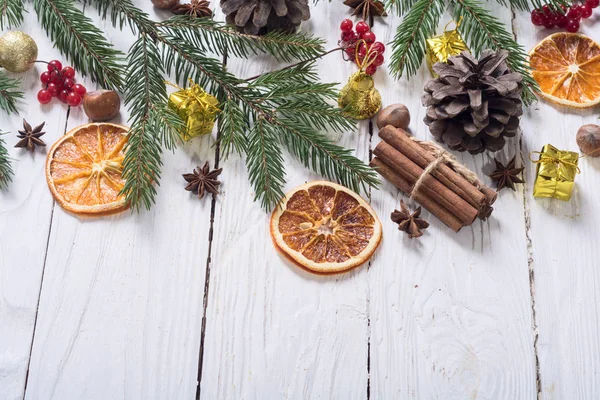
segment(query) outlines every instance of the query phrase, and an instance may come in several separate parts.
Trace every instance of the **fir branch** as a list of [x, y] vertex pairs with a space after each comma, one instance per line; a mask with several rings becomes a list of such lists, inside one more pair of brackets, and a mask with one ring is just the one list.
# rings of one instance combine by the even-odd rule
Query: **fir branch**
[[526, 105], [530, 105], [536, 98], [534, 92], [539, 90], [537, 83], [532, 77], [527, 58], [527, 54], [521, 45], [516, 42], [511, 34], [506, 30], [505, 26], [476, 0], [454, 0], [454, 18], [458, 18], [463, 17], [459, 30], [468, 43], [472, 52], [478, 56], [482, 50], [490, 48], [497, 51], [503, 49], [509, 52], [507, 64], [512, 71], [519, 73], [523, 76], [523, 88], [522, 97], [523, 101]]
[[14, 79], [7, 76], [2, 72], [0, 72], [0, 108], [8, 113], [18, 113], [17, 109], [16, 104], [18, 100], [23, 98], [24, 96], [23, 92], [20, 90], [21, 82], [19, 79]]
[[417, 0], [385, 0], [384, 4], [386, 9], [394, 12], [399, 16], [403, 16], [412, 8], [416, 1]]
[[277, 145], [278, 141], [278, 135], [270, 122], [265, 121], [263, 116], [259, 116], [249, 132], [246, 162], [250, 181], [255, 190], [255, 197], [260, 200], [263, 208], [269, 210], [283, 198], [284, 194], [282, 189], [285, 183], [285, 170], [283, 157], [281, 151]]
[[391, 43], [393, 50], [390, 65], [390, 71], [397, 79], [405, 73], [410, 76], [415, 74], [421, 65], [425, 54], [426, 39], [433, 36], [445, 7], [444, 0], [418, 0], [408, 12], [405, 17], [402, 23], [398, 26], [395, 37]]
[[84, 76], [89, 74], [93, 80], [108, 88], [118, 89], [122, 87], [123, 66], [122, 61], [123, 53], [115, 49], [103, 36], [103, 32], [99, 29], [69, 0], [34, 0], [34, 8], [38, 16], [38, 20], [54, 42], [56, 46], [74, 65], [77, 70]]
[[250, 128], [244, 112], [237, 102], [228, 97], [223, 103], [223, 109], [219, 120], [221, 133], [219, 141], [221, 155], [226, 159], [233, 150], [239, 154], [245, 153], [247, 146], [247, 139], [244, 135]]
[[0, 29], [4, 30], [6, 26], [8, 28], [13, 28], [19, 26], [23, 21], [23, 14], [25, 11], [23, 3], [23, 0], [0, 0]]
[[11, 162], [5, 142], [1, 136], [7, 133], [0, 132], [0, 190], [6, 189], [12, 180], [14, 173], [12, 169]]

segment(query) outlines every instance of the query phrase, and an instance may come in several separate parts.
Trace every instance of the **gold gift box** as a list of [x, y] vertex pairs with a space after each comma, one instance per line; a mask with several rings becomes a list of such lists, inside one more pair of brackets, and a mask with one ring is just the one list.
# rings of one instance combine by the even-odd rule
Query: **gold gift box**
[[575, 152], [560, 150], [547, 143], [539, 154], [539, 160], [533, 160], [537, 165], [536, 172], [536, 176], [533, 193], [535, 197], [555, 198], [563, 201], [567, 201], [571, 198], [574, 185], [575, 177], [579, 172], [578, 164], [579, 154]]
[[185, 132], [181, 132], [182, 138], [187, 141], [195, 137], [211, 133], [214, 126], [216, 115], [220, 112], [218, 100], [213, 96], [207, 93], [197, 84], [190, 81], [190, 87], [186, 89], [180, 88], [180, 90], [171, 94], [169, 97], [168, 106], [175, 111], [186, 124], [186, 128]]
[[457, 29], [448, 31], [445, 29], [443, 34], [426, 40], [426, 57], [429, 68], [434, 77], [438, 77], [432, 68], [435, 63], [440, 62], [447, 62], [448, 58], [459, 54], [463, 51], [470, 51]]

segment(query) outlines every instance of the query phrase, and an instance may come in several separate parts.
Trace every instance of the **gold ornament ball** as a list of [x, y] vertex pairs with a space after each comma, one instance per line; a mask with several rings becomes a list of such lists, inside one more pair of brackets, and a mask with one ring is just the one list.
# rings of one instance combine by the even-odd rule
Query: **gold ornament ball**
[[24, 72], [30, 69], [37, 58], [38, 52], [38, 48], [34, 40], [28, 35], [20, 31], [10, 31], [0, 36], [0, 66], [11, 72], [19, 73]]

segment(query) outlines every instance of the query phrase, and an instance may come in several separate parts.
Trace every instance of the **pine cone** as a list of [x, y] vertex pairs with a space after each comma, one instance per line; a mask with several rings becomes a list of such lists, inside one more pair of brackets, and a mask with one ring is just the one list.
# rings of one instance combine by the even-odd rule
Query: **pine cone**
[[307, 21], [310, 17], [310, 10], [308, 4], [308, 0], [221, 0], [221, 7], [226, 16], [227, 23], [235, 25], [241, 30], [248, 34], [259, 35], [265, 34], [271, 31], [276, 31], [291, 32], [295, 31], [302, 21]]
[[498, 52], [486, 49], [478, 61], [467, 50], [457, 56], [449, 58], [448, 63], [437, 63], [432, 67], [439, 77], [428, 82], [425, 86], [425, 93], [422, 98], [422, 104], [428, 108], [424, 120], [433, 136], [453, 150], [463, 151], [468, 150], [472, 155], [488, 150], [493, 152], [502, 149], [505, 143], [505, 137], [513, 137], [517, 133], [519, 125], [519, 117], [523, 114], [521, 97], [522, 87], [522, 75], [510, 71], [505, 61], [509, 53], [503, 50]]

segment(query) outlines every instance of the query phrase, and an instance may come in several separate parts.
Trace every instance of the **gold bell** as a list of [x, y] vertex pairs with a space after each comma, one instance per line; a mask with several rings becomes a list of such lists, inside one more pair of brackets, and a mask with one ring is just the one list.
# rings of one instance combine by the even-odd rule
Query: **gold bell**
[[338, 103], [339, 107], [344, 109], [345, 113], [354, 119], [361, 120], [370, 118], [380, 110], [382, 102], [380, 93], [375, 87], [373, 77], [362, 71], [358, 71], [351, 76], [348, 82], [341, 91], [339, 96]]

